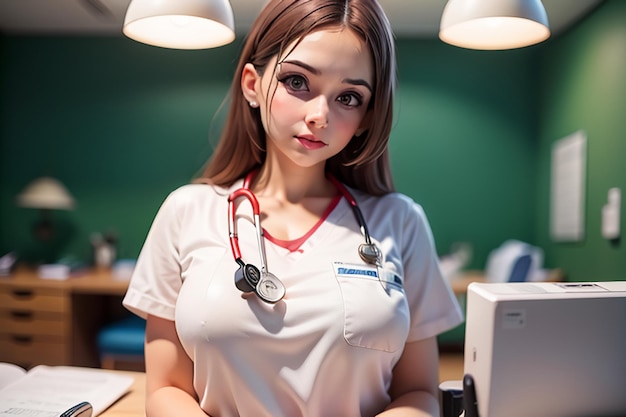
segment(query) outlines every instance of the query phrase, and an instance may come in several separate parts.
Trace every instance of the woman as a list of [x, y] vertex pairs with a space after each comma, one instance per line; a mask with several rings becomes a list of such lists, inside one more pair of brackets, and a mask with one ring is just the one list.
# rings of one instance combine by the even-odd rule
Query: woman
[[176, 190], [165, 201], [155, 219], [141, 253], [124, 303], [127, 308], [147, 319], [145, 354], [147, 378], [147, 416], [277, 417], [438, 416], [438, 359], [436, 335], [460, 323], [462, 317], [455, 299], [441, 277], [430, 230], [422, 209], [407, 197], [393, 191], [387, 149], [391, 126], [396, 57], [389, 23], [376, 0], [270, 0], [256, 20], [245, 43], [231, 89], [232, 101], [221, 140], [199, 181]]

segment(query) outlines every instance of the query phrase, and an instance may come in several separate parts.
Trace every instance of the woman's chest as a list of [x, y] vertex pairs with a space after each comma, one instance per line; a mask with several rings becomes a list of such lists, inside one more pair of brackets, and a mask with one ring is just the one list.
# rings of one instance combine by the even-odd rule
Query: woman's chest
[[[284, 249], [271, 245], [267, 245], [267, 270], [280, 279], [286, 290], [284, 298], [275, 304], [265, 302], [253, 293], [243, 293], [235, 286], [235, 274], [238, 266], [228, 248], [197, 248], [188, 267], [183, 273], [185, 279], [178, 298], [176, 318], [178, 327], [185, 326], [180, 336], [184, 344], [213, 343], [226, 346], [274, 340], [287, 341], [331, 339], [350, 346], [366, 347], [393, 352], [403, 346], [409, 327], [409, 310], [402, 284], [389, 282], [384, 269], [363, 263], [358, 256], [358, 246], [362, 238], [348, 234], [296, 253], [285, 253]], [[246, 242], [241, 245], [242, 253], [251, 253], [243, 257], [247, 262], [255, 263], [259, 261], [254, 243]]]

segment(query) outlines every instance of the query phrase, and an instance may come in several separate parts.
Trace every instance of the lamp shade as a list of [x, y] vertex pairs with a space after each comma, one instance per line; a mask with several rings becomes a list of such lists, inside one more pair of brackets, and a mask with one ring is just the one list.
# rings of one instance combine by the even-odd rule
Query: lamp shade
[[150, 45], [176, 49], [203, 49], [221, 46], [233, 41], [235, 37], [233, 12], [228, 0], [132, 0], [126, 12], [123, 33], [131, 39]]
[[443, 41], [456, 46], [473, 49], [496, 50], [520, 48], [541, 42], [549, 38], [550, 34], [548, 19], [545, 9], [540, 0], [449, 0], [444, 9], [440, 26], [439, 38]]
[[58, 209], [69, 210], [74, 208], [74, 200], [64, 185], [56, 179], [49, 177], [41, 177], [28, 184], [26, 188], [17, 196], [17, 203], [20, 207], [43, 209]]

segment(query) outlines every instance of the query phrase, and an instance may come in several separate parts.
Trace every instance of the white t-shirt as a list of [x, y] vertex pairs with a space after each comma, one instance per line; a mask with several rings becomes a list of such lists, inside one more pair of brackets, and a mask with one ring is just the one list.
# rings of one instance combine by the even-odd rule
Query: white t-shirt
[[[401, 356], [405, 343], [434, 336], [461, 323], [463, 318], [457, 302], [441, 275], [429, 225], [421, 207], [399, 192], [376, 198], [350, 189], [362, 211], [373, 240], [383, 252], [383, 267], [380, 271], [359, 259], [358, 246], [365, 242], [349, 203], [344, 197], [297, 250], [291, 251], [265, 238], [267, 269], [284, 283], [287, 295], [276, 304], [265, 303], [252, 293], [244, 297], [234, 284], [234, 273], [238, 269], [229, 242], [227, 195], [242, 185], [240, 181], [229, 189], [202, 184], [186, 185], [171, 193], [158, 212], [139, 257], [124, 303], [128, 309], [143, 317], [150, 314], [175, 321], [181, 344], [194, 363], [194, 385], [201, 407], [211, 417], [370, 417], [382, 411], [390, 399], [388, 393], [393, 367]], [[243, 261], [260, 267], [260, 258], [250, 205], [244, 201], [237, 208], [237, 228]]]

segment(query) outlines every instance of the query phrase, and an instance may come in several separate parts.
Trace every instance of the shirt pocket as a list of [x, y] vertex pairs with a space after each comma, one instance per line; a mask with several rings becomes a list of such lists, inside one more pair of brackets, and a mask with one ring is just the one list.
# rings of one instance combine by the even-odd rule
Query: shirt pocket
[[344, 337], [349, 345], [391, 352], [395, 352], [403, 347], [408, 336], [410, 325], [409, 309], [402, 283], [402, 279], [393, 272], [380, 267], [365, 265], [347, 264], [336, 262], [334, 266], [334, 272], [340, 288], [344, 307]]

